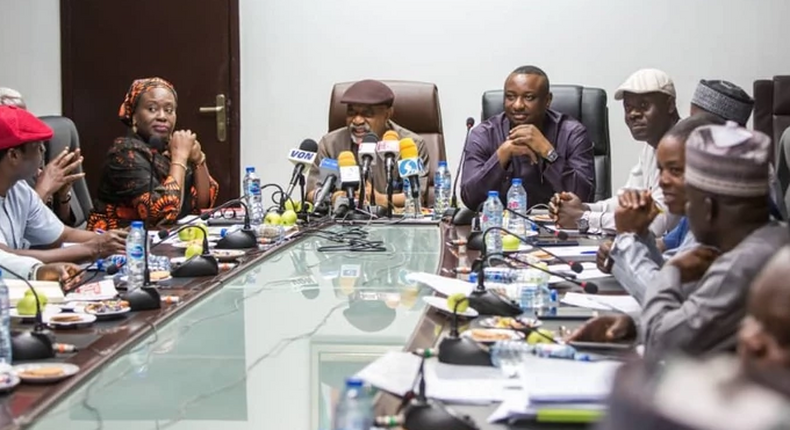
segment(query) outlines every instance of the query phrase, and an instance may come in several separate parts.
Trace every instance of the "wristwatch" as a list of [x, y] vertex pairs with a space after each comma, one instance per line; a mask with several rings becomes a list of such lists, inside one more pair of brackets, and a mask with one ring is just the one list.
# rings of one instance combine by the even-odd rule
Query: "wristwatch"
[[585, 211], [577, 222], [577, 227], [580, 233], [585, 234], [589, 231], [590, 226], [589, 225], [589, 219], [591, 212], [589, 211]]
[[559, 156], [554, 149], [551, 149], [547, 154], [545, 158], [549, 163], [553, 163], [557, 160]]

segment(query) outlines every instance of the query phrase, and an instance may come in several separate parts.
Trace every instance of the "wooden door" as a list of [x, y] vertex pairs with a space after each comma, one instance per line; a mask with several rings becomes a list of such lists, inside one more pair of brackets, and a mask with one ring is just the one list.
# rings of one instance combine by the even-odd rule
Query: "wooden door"
[[[190, 129], [196, 133], [206, 155], [210, 172], [220, 185], [219, 202], [238, 196], [240, 184], [239, 111], [239, 33], [238, 0], [61, 0], [62, 72], [63, 114], [74, 121], [80, 135], [81, 148], [85, 157], [84, 168], [91, 193], [95, 197], [107, 150], [115, 138], [126, 133], [125, 127], [117, 118], [118, 109], [131, 82], [137, 78], [159, 76], [173, 83], [178, 93], [177, 121], [176, 129]], [[226, 134], [224, 141], [219, 140], [217, 117], [214, 112], [201, 112], [200, 107], [214, 107], [219, 94], [225, 96]]]

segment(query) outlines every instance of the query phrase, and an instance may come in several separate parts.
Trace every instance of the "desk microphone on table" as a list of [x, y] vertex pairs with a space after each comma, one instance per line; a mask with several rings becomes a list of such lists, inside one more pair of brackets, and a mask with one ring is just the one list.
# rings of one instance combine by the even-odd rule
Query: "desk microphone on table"
[[158, 245], [177, 234], [181, 231], [190, 228], [194, 228], [200, 231], [203, 238], [202, 249], [202, 253], [189, 259], [171, 271], [171, 275], [175, 278], [180, 277], [193, 277], [216, 276], [219, 272], [218, 260], [210, 253], [207, 232], [202, 228], [187, 224], [178, 228], [174, 231], [166, 230], [159, 231], [158, 235], [161, 240]]
[[244, 209], [244, 217], [242, 229], [231, 232], [217, 242], [216, 249], [243, 249], [258, 248], [258, 243], [257, 238], [251, 226], [250, 213], [249, 208], [243, 199], [233, 199], [211, 210], [200, 215], [201, 220], [207, 220], [215, 213], [223, 209], [233, 205], [241, 205]]
[[553, 231], [545, 227], [545, 226], [538, 222], [533, 221], [529, 217], [522, 214], [507, 207], [505, 207], [504, 210], [534, 224], [541, 230], [548, 233], [550, 235], [556, 237], [560, 240], [568, 240], [569, 236], [566, 231], [559, 230]]
[[466, 121], [466, 135], [463, 147], [462, 148], [462, 153], [455, 174], [450, 204], [450, 208], [445, 212], [444, 216], [454, 219], [460, 209], [458, 206], [457, 197], [457, 193], [458, 183], [466, 157], [466, 149], [468, 142], [470, 132], [475, 123], [475, 119], [472, 117], [468, 117]]
[[418, 388], [417, 393], [412, 389], [404, 397], [402, 405], [402, 412], [398, 415], [376, 417], [375, 422], [376, 426], [388, 428], [401, 427], [407, 430], [480, 430], [475, 422], [467, 415], [461, 414], [440, 402], [426, 397], [426, 384], [424, 372], [425, 359], [436, 355], [433, 349], [421, 349], [414, 352], [421, 358], [416, 377]]
[[0, 269], [24, 282], [29, 289], [33, 294], [36, 303], [35, 324], [32, 331], [25, 330], [12, 333], [12, 339], [11, 343], [12, 351], [12, 357], [14, 361], [33, 360], [39, 360], [51, 358], [55, 356], [55, 350], [53, 349], [54, 337], [53, 333], [45, 328], [42, 317], [41, 303], [35, 290], [28, 280], [4, 266], [0, 264]]
[[596, 283], [584, 281], [579, 281], [567, 275], [560, 273], [548, 270], [524, 260], [515, 257], [511, 255], [506, 255], [503, 253], [497, 253], [487, 256], [490, 257], [498, 257], [520, 263], [548, 274], [557, 277], [581, 287], [584, 292], [588, 294], [596, 294], [599, 290], [599, 289]]

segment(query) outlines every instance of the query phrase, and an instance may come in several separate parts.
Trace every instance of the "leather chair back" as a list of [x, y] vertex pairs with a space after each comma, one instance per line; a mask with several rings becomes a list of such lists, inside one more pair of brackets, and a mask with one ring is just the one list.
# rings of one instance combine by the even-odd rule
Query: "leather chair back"
[[[446, 160], [446, 151], [443, 133], [441, 112], [437, 86], [432, 83], [410, 81], [384, 80], [382, 82], [391, 88], [395, 96], [393, 105], [394, 109], [393, 121], [399, 125], [421, 136], [425, 141], [430, 158], [430, 174], [428, 179], [429, 189], [427, 204], [432, 205], [433, 199], [433, 179], [438, 166], [438, 162]], [[331, 95], [329, 113], [328, 132], [346, 126], [346, 106], [339, 101], [346, 90], [354, 82], [342, 82], [334, 85]]]
[[[73, 151], [80, 147], [77, 130], [73, 122], [68, 118], [60, 116], [45, 116], [39, 118], [53, 130], [53, 138], [46, 143], [46, 151], [44, 157], [44, 162], [48, 163], [66, 148]], [[89, 192], [86, 181], [83, 177], [72, 184], [72, 198], [70, 203], [72, 211], [75, 217], [74, 227], [79, 227], [84, 226], [93, 207], [92, 199]], [[81, 165], [76, 172], [83, 172]]]
[[772, 154], [777, 176], [782, 192], [786, 193], [790, 187], [790, 166], [782, 153], [782, 149], [779, 143], [782, 135], [790, 125], [790, 76], [774, 76], [771, 80], [756, 80], [753, 87], [755, 100], [753, 118], [753, 125], [754, 129], [762, 132], [771, 137], [773, 148]]
[[[576, 85], [551, 85], [550, 89], [553, 95], [551, 108], [578, 120], [587, 128], [588, 134], [594, 145], [595, 182], [595, 202], [611, 197], [611, 155], [607, 100], [607, 95], [604, 89], [584, 87]], [[485, 120], [504, 111], [504, 90], [491, 90], [484, 93], [482, 99], [482, 120]]]

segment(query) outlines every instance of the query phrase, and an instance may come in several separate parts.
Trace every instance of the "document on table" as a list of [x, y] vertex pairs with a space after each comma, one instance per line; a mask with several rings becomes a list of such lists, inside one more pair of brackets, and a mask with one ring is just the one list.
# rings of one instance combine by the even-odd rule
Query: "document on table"
[[616, 371], [623, 363], [614, 361], [599, 361], [591, 362], [534, 357], [527, 357], [521, 368], [522, 387], [527, 392], [530, 404], [534, 406], [547, 403], [596, 403], [603, 402], [611, 391]]
[[[591, 262], [580, 263], [584, 269], [580, 274], [572, 273], [575, 275], [575, 279], [581, 281], [585, 280], [611, 277], [611, 275], [598, 270], [596, 264]], [[565, 264], [548, 265], [548, 270], [555, 272], [570, 272], [570, 268]], [[551, 276], [549, 280], [550, 284], [554, 283], [565, 282], [565, 280], [555, 276]]]
[[561, 303], [574, 306], [582, 307], [590, 309], [601, 310], [617, 311], [629, 314], [636, 314], [641, 312], [641, 307], [637, 301], [631, 296], [595, 295], [567, 292], [561, 300]]
[[456, 293], [461, 293], [468, 296], [476, 286], [469, 282], [457, 279], [445, 277], [434, 274], [422, 272], [414, 272], [406, 275], [406, 278], [411, 281], [427, 285], [435, 291], [445, 296], [449, 296]]

